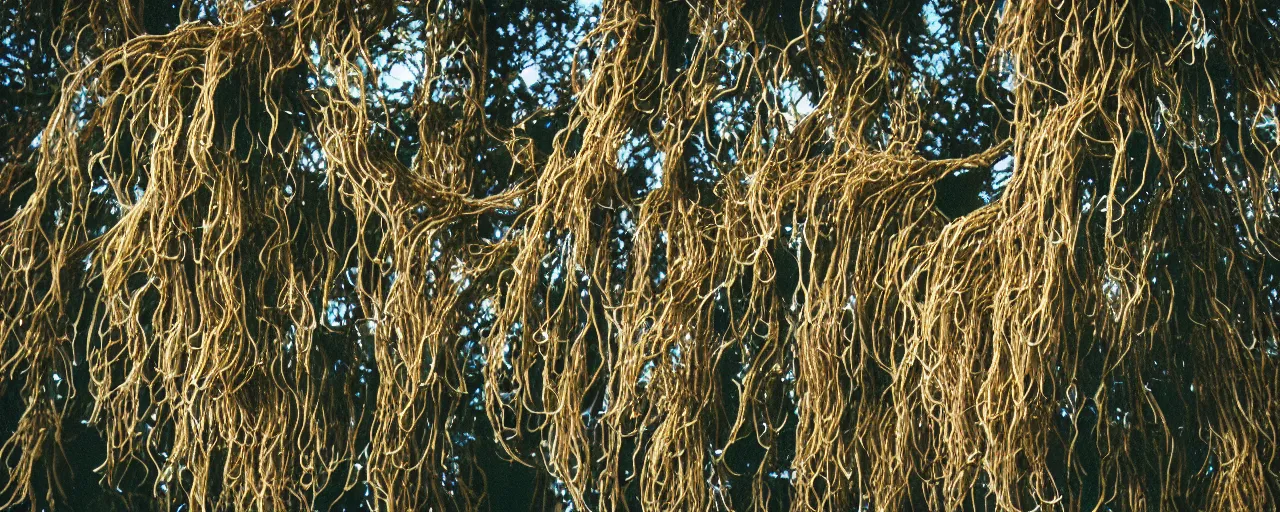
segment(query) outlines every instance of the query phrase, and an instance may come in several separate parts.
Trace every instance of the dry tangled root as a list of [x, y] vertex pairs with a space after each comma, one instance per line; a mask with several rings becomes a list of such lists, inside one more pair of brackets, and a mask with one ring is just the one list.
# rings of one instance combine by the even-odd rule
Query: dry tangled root
[[5, 35], [6, 107], [0, 164], [0, 428], [0, 506], [278, 510], [362, 505], [381, 510], [497, 508], [895, 510], [1270, 510], [1280, 506], [1280, 313], [1277, 108], [1280, 103], [1280, 11], [1249, 0], [745, 1], [346, 2], [334, 0], [186, 1], [171, 9], [148, 2], [7, 2]]

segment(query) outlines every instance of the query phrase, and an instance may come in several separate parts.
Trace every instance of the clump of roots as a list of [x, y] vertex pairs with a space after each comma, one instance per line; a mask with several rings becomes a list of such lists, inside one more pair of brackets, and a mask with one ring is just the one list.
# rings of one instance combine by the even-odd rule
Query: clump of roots
[[[98, 474], [107, 488], [143, 484], [156, 499], [200, 509], [292, 509], [328, 506], [331, 494], [359, 487], [379, 510], [474, 509], [495, 486], [483, 476], [480, 450], [530, 466], [564, 502], [586, 509], [706, 510], [715, 508], [952, 509], [982, 503], [1000, 510], [1159, 509], [1264, 510], [1280, 506], [1277, 212], [1276, 109], [1280, 99], [1276, 12], [1249, 1], [1096, 1], [804, 2], [788, 17], [749, 1], [671, 2], [607, 0], [572, 57], [559, 130], [544, 142], [529, 131], [545, 108], [503, 121], [487, 112], [499, 80], [485, 10], [478, 2], [353, 3], [307, 0], [185, 2], [176, 27], [154, 34], [130, 2], [95, 1], [22, 18], [62, 17], [52, 38], [73, 41], [59, 67], [65, 74], [32, 154], [0, 161], [0, 183], [25, 192], [0, 222], [0, 387], [22, 410], [0, 450], [0, 504], [65, 500], [64, 430], [83, 419], [106, 443]], [[922, 151], [941, 131], [936, 80], [912, 61], [911, 50], [923, 6], [949, 15], [987, 106], [1008, 105], [983, 144], [944, 139], [948, 152]], [[402, 109], [389, 108], [377, 42], [412, 30], [421, 59]], [[996, 168], [1011, 172], [997, 197], [963, 216], [942, 210], [939, 189], [956, 175]], [[788, 109], [787, 91], [802, 79], [819, 91], [803, 118]], [[505, 154], [500, 179], [479, 162]]]

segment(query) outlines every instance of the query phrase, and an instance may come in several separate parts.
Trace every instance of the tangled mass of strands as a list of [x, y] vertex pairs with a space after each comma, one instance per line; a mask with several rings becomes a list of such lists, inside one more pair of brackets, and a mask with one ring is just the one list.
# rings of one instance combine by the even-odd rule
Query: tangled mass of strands
[[1280, 176], [1276, 111], [1280, 103], [1280, 11], [1262, 0], [508, 1], [187, 0], [174, 2], [4, 0], [0, 213], [0, 508], [255, 510], [366, 508], [382, 510], [556, 509], [589, 510], [1275, 510], [1280, 504]]

